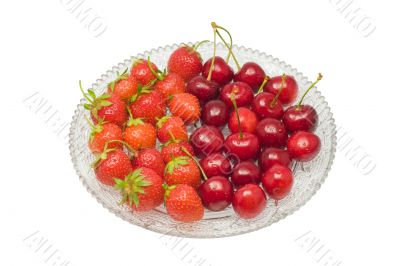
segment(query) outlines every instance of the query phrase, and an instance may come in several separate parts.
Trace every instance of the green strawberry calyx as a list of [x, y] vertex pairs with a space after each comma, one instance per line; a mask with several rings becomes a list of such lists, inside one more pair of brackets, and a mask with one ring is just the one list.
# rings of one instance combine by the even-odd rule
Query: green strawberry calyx
[[176, 188], [176, 185], [174, 185], [168, 186], [167, 184], [163, 184], [162, 186], [165, 191], [164, 196], [164, 205], [167, 199], [170, 195], [171, 191]]
[[143, 118], [134, 118], [132, 113], [129, 107], [128, 105], [127, 110], [129, 114], [129, 118], [127, 124], [128, 128], [130, 126], [135, 126], [144, 124], [143, 120], [141, 119]]
[[166, 70], [165, 68], [164, 71], [157, 70], [157, 71], [153, 69], [152, 64], [151, 66], [150, 56], [148, 56], [147, 63], [148, 67], [152, 73], [156, 78], [155, 81], [160, 80], [160, 81], [164, 80], [166, 75], [167, 75]]
[[108, 153], [112, 152], [118, 149], [114, 148], [108, 148], [108, 146], [111, 141], [107, 141], [105, 145], [103, 150], [102, 153], [97, 156], [95, 160], [92, 164], [92, 168], [97, 168], [101, 162], [102, 161], [106, 160], [108, 156]]
[[128, 68], [126, 68], [123, 73], [119, 74], [118, 70], [117, 73], [117, 78], [113, 81], [108, 84], [108, 85], [110, 88], [112, 92], [114, 92], [115, 84], [122, 80], [124, 80], [128, 79]]
[[115, 182], [114, 189], [119, 190], [122, 196], [121, 200], [120, 200], [119, 204], [123, 204], [127, 201], [131, 207], [133, 203], [137, 208], [139, 205], [139, 201], [138, 194], [145, 194], [144, 187], [150, 186], [152, 184], [149, 180], [145, 180], [145, 176], [141, 174], [142, 169], [138, 168], [126, 176], [124, 180], [116, 178], [114, 180]]
[[171, 117], [170, 115], [165, 115], [167, 116], [164, 116], [160, 118], [156, 118], [157, 122], [156, 125], [159, 130]]
[[82, 93], [84, 97], [88, 102], [83, 105], [85, 109], [89, 110], [97, 120], [99, 119], [98, 115], [98, 111], [104, 107], [107, 107], [112, 105], [113, 103], [107, 100], [107, 99], [111, 97], [112, 96], [106, 93], [105, 93], [99, 96], [96, 96], [96, 95], [92, 89], [88, 89], [86, 94], [85, 92], [84, 92], [81, 81], [79, 81], [79, 86]]
[[107, 122], [105, 122], [101, 119], [99, 120], [97, 124], [92, 123], [89, 118], [85, 115], [84, 116], [84, 117], [88, 124], [90, 125], [91, 129], [90, 135], [89, 140], [90, 138], [90, 143], [92, 143], [96, 134], [101, 133], [103, 130], [103, 125]]
[[164, 174], [168, 173], [169, 174], [173, 174], [173, 171], [177, 168], [179, 168], [184, 165], [188, 165], [189, 163], [189, 161], [188, 161], [190, 158], [186, 156], [177, 156], [179, 157], [175, 157], [170, 161], [169, 161], [165, 167], [164, 172]]
[[151, 86], [153, 86], [152, 82], [150, 82], [150, 83], [144, 86], [143, 86], [139, 84], [138, 87], [137, 93], [132, 96], [129, 101], [131, 102], [129, 103], [133, 103], [142, 95], [147, 94], [151, 92]]

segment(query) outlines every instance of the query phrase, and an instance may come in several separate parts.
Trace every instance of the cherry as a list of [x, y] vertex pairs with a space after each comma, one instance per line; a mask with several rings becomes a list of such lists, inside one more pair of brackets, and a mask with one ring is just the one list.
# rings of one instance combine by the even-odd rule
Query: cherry
[[319, 74], [316, 81], [310, 85], [310, 86], [303, 95], [298, 104], [287, 109], [283, 117], [283, 122], [288, 130], [292, 132], [297, 131], [303, 130], [304, 131], [308, 131], [313, 129], [318, 119], [318, 116], [316, 111], [312, 106], [308, 105], [302, 105], [303, 100], [309, 91], [322, 79], [322, 75]]
[[293, 183], [293, 175], [291, 170], [285, 166], [279, 165], [280, 164], [275, 164], [264, 173], [261, 180], [263, 186], [267, 194], [273, 199], [277, 201], [282, 199], [286, 197], [289, 193], [292, 187]]
[[217, 97], [220, 89], [219, 85], [216, 82], [208, 80], [202, 76], [197, 76], [193, 78], [187, 83], [187, 92], [192, 94], [196, 96], [202, 104]]
[[296, 80], [291, 76], [286, 76], [286, 80], [283, 84], [282, 89], [281, 88], [282, 78], [282, 76], [275, 76], [277, 77], [272, 77], [267, 83], [264, 88], [264, 91], [272, 93], [276, 95], [281, 89], [281, 91], [281, 95], [280, 93], [279, 100], [280, 100], [282, 104], [286, 104], [286, 105], [291, 103], [296, 99], [298, 92], [298, 86]]
[[219, 100], [213, 100], [208, 102], [203, 106], [202, 111], [202, 122], [207, 125], [210, 125], [218, 127], [223, 126], [227, 123], [228, 117], [228, 109], [225, 103]]
[[255, 217], [259, 215], [266, 207], [267, 200], [266, 196], [264, 192], [258, 185], [252, 184], [247, 184], [237, 190], [234, 195], [232, 203], [234, 210], [241, 218], [246, 219], [250, 219]]
[[248, 161], [244, 161], [239, 163], [234, 167], [231, 178], [232, 183], [237, 187], [240, 187], [247, 184], [251, 183], [255, 184], [259, 184], [261, 179], [261, 172], [259, 168], [254, 162]]
[[[239, 118], [242, 130], [245, 132], [253, 133], [258, 123], [258, 120], [256, 114], [249, 109], [244, 107], [240, 107], [237, 111], [238, 111]], [[232, 133], [235, 133], [239, 131], [238, 121], [236, 117], [235, 112], [232, 112], [228, 121], [228, 126]]]
[[234, 77], [234, 81], [238, 81], [243, 82], [247, 84], [254, 90], [258, 89], [263, 82], [264, 79], [266, 75], [264, 71], [257, 63], [253, 62], [246, 62], [241, 68], [235, 75]]
[[233, 195], [233, 186], [226, 177], [220, 176], [213, 176], [202, 183], [199, 188], [199, 194], [202, 200], [204, 207], [212, 211], [220, 211], [224, 209], [230, 205], [232, 201]]
[[227, 84], [223, 87], [220, 95], [220, 99], [230, 108], [234, 107], [233, 106], [231, 99], [231, 94], [234, 93], [235, 95], [235, 99], [238, 107], [243, 107], [251, 105], [252, 102], [254, 97], [251, 87], [245, 83], [241, 82], [235, 82]]
[[220, 151], [223, 146], [224, 142], [224, 137], [219, 129], [213, 126], [209, 126], [205, 125], [195, 130], [190, 137], [190, 143], [194, 149], [195, 153], [198, 157], [202, 158], [212, 153]]
[[258, 163], [262, 170], [265, 171], [269, 169], [271, 167], [276, 164], [279, 164], [288, 167], [290, 167], [291, 163], [289, 152], [286, 150], [281, 149], [277, 148], [272, 147], [264, 149], [259, 158], [259, 159]]
[[292, 159], [303, 162], [309, 161], [316, 157], [319, 152], [321, 147], [321, 143], [320, 138], [316, 135], [310, 132], [304, 131], [298, 131], [291, 135], [288, 141], [288, 151]]
[[[211, 81], [215, 82], [221, 86], [223, 86], [228, 83], [233, 79], [234, 73], [232, 68], [226, 63], [224, 59], [218, 56], [215, 57], [214, 66], [211, 76]], [[208, 60], [207, 60], [203, 66], [203, 70], [202, 71], [203, 77], [207, 77], [210, 71], [210, 69], [212, 62], [212, 58]]]
[[255, 133], [258, 137], [262, 145], [270, 147], [277, 147], [277, 148], [285, 146], [288, 138], [288, 134], [283, 123], [276, 119], [270, 118], [266, 118], [259, 122], [256, 128]]
[[267, 75], [264, 80], [259, 89], [258, 93], [254, 99], [252, 103], [252, 110], [257, 114], [259, 118], [263, 119], [264, 118], [274, 118], [280, 120], [284, 114], [282, 103], [278, 99], [283, 87], [283, 82], [286, 77], [284, 74], [282, 77], [281, 90], [275, 95], [271, 93], [266, 92], [262, 92], [264, 86], [267, 82], [269, 78]]
[[231, 166], [230, 162], [225, 156], [220, 153], [213, 153], [200, 160], [200, 165], [207, 176], [223, 176], [228, 177], [228, 176], [231, 172]]

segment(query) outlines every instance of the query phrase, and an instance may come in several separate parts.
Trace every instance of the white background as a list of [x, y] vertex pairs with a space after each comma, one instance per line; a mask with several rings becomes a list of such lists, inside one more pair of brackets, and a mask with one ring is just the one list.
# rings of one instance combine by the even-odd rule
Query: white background
[[[75, 0], [55, 0], [27, 1], [1, 1], [0, 8], [1, 45], [0, 54], [1, 77], [0, 130], [1, 141], [0, 230], [0, 265], [61, 265], [64, 260], [71, 265], [196, 265], [189, 257], [205, 260], [204, 265], [330, 265], [370, 265], [399, 265], [399, 174], [397, 169], [399, 148], [398, 127], [399, 109], [396, 104], [399, 96], [399, 5], [394, 1], [354, 1], [349, 8], [369, 17], [357, 28], [340, 9], [348, 0], [277, 1], [158, 1], [104, 1], [86, 0], [83, 5], [94, 10], [100, 18], [95, 22], [106, 30], [98, 38], [93, 28], [88, 28], [69, 9]], [[212, 39], [211, 20], [232, 30], [235, 43], [263, 51], [290, 63], [313, 80], [319, 71], [325, 75], [319, 86], [330, 105], [343, 135], [333, 167], [326, 182], [314, 197], [295, 214], [272, 226], [252, 233], [234, 237], [210, 240], [169, 238], [132, 225], [112, 215], [92, 198], [79, 181], [71, 164], [65, 137], [68, 127], [58, 135], [54, 131], [63, 123], [69, 123], [81, 95], [76, 82], [81, 78], [87, 87], [113, 66], [132, 55], [167, 44]], [[37, 109], [29, 100], [33, 97], [47, 101], [48, 113]], [[362, 28], [369, 24], [377, 29], [366, 38]], [[367, 162], [377, 167], [367, 172], [363, 167]], [[351, 159], [352, 149], [357, 148], [362, 153]], [[351, 150], [347, 148], [345, 139], [350, 140]], [[50, 112], [56, 115], [49, 119]]]

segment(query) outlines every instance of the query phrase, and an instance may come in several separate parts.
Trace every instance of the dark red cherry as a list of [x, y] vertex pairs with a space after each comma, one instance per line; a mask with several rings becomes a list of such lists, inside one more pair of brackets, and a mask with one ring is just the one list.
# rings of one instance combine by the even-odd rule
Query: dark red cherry
[[265, 92], [260, 92], [262, 93], [257, 94], [254, 99], [252, 103], [252, 109], [257, 115], [260, 119], [267, 118], [274, 118], [279, 120], [283, 117], [284, 113], [284, 111], [281, 103], [278, 99], [273, 105], [273, 103], [275, 96], [274, 94]]
[[260, 148], [260, 144], [258, 139], [255, 135], [251, 133], [244, 132], [242, 133], [234, 133], [228, 136], [225, 142], [224, 146], [226, 157], [235, 162], [238, 162], [244, 160], [248, 160], [257, 158]]
[[249, 85], [253, 90], [257, 90], [259, 88], [263, 81], [266, 75], [264, 71], [257, 63], [253, 62], [246, 62], [241, 68], [235, 75], [234, 77], [234, 81], [239, 82], [243, 82]]
[[266, 196], [264, 192], [258, 185], [252, 184], [247, 184], [237, 190], [234, 194], [232, 203], [234, 210], [241, 218], [246, 219], [250, 219], [255, 217], [259, 215], [266, 207], [267, 200]]
[[261, 181], [265, 191], [272, 199], [276, 200], [280, 200], [284, 198], [288, 195], [291, 190], [293, 183], [293, 176], [292, 171], [288, 168], [282, 165], [276, 164], [267, 170], [263, 175]]
[[208, 102], [203, 106], [202, 111], [202, 122], [207, 125], [210, 125], [218, 127], [223, 126], [227, 123], [229, 115], [228, 109], [225, 103], [219, 100], [213, 100]]
[[207, 176], [223, 176], [228, 177], [231, 172], [231, 166], [230, 162], [225, 156], [220, 153], [213, 153], [200, 160], [200, 165]]
[[240, 187], [249, 183], [258, 184], [260, 183], [261, 176], [261, 172], [259, 167], [253, 162], [249, 161], [245, 161], [238, 163], [234, 168], [232, 172], [231, 180], [233, 184], [237, 187]]
[[[282, 91], [279, 97], [280, 102], [285, 105], [292, 103], [296, 98], [298, 93], [298, 86], [296, 80], [291, 76], [286, 76], [286, 81], [283, 82], [283, 86]], [[266, 84], [264, 88], [264, 91], [269, 92], [273, 94], [277, 94], [281, 88], [282, 82], [282, 76], [275, 76], [277, 77], [272, 77]]]
[[233, 106], [231, 98], [231, 95], [234, 94], [236, 102], [238, 107], [241, 107], [250, 106], [252, 102], [254, 97], [253, 92], [250, 86], [245, 83], [241, 82], [235, 82], [227, 84], [223, 87], [220, 95], [220, 99], [230, 108], [234, 107]]
[[304, 131], [298, 131], [291, 135], [287, 143], [288, 151], [292, 159], [303, 162], [312, 160], [316, 157], [320, 150], [321, 146], [320, 138], [316, 135], [310, 132]]
[[213, 99], [217, 98], [220, 88], [220, 87], [216, 82], [207, 80], [207, 79], [202, 76], [197, 76], [193, 78], [187, 83], [187, 92], [192, 94], [196, 96], [199, 100], [200, 102], [204, 103], [212, 99]]
[[317, 121], [318, 117], [316, 110], [312, 106], [308, 105], [296, 105], [290, 107], [286, 110], [282, 120], [287, 130], [292, 132], [297, 131], [308, 131], [314, 128]]
[[[241, 107], [237, 109], [240, 121], [240, 124], [243, 132], [246, 132], [253, 133], [258, 123], [258, 119], [255, 113], [253, 112], [249, 109], [244, 107]], [[229, 118], [228, 122], [228, 126], [232, 133], [240, 132], [239, 131], [239, 126], [237, 117], [235, 113], [235, 111], [232, 111]]]
[[210, 178], [203, 182], [199, 188], [199, 194], [202, 200], [204, 207], [212, 211], [220, 211], [224, 209], [230, 205], [232, 201], [233, 195], [233, 187], [229, 180], [222, 176], [215, 176]]
[[195, 130], [190, 137], [190, 143], [194, 150], [196, 155], [201, 158], [210, 154], [217, 152], [221, 150], [224, 144], [224, 137], [219, 129], [213, 126], [209, 126], [205, 125]]
[[269, 147], [281, 147], [285, 146], [288, 138], [288, 134], [283, 123], [276, 119], [270, 118], [266, 118], [259, 122], [256, 128], [255, 133], [259, 139], [262, 145]]
[[[221, 86], [223, 86], [228, 83], [233, 79], [234, 73], [232, 68], [226, 63], [224, 59], [216, 55], [214, 63], [214, 67], [211, 76], [211, 80], [217, 83]], [[209, 73], [212, 61], [212, 58], [211, 58], [205, 62], [203, 66], [202, 73], [203, 77], [207, 78]]]
[[265, 171], [269, 169], [271, 167], [276, 164], [279, 164], [290, 168], [291, 162], [290, 156], [288, 151], [278, 148], [270, 147], [265, 149], [264, 149], [259, 158], [259, 159], [258, 163], [262, 170]]

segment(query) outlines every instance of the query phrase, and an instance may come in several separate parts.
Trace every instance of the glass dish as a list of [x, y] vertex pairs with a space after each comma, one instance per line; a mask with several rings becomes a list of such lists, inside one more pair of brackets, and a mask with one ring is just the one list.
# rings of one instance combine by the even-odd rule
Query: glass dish
[[[336, 133], [334, 120], [327, 102], [317, 89], [312, 89], [303, 102], [314, 105], [319, 115], [319, 120], [315, 132], [321, 139], [321, 151], [315, 159], [306, 163], [294, 163], [293, 168], [295, 179], [291, 193], [276, 206], [273, 200], [269, 200], [263, 213], [251, 220], [240, 219], [233, 211], [232, 206], [221, 212], [206, 212], [203, 220], [195, 223], [184, 223], [176, 222], [168, 217], [162, 205], [155, 210], [145, 213], [134, 213], [128, 207], [118, 205], [119, 195], [113, 188], [103, 185], [96, 179], [93, 171], [90, 166], [94, 158], [87, 147], [90, 129], [88, 123], [84, 120], [84, 115], [87, 111], [83, 108], [84, 99], [82, 98], [74, 114], [70, 132], [70, 151], [74, 167], [81, 181], [91, 195], [108, 210], [123, 219], [135, 225], [160, 233], [183, 237], [210, 238], [232, 236], [257, 230], [268, 226], [288, 216], [300, 208], [313, 196], [323, 183], [328, 174], [334, 158], [336, 145]], [[234, 46], [233, 51], [241, 65], [249, 60], [255, 62], [262, 66], [270, 77], [284, 73], [294, 76], [298, 83], [300, 97], [309, 86], [311, 82], [293, 67], [280, 60], [261, 52], [243, 47]], [[97, 95], [106, 90], [107, 84], [115, 79], [117, 75], [117, 71], [121, 72], [130, 67], [135, 59], [149, 57], [161, 69], [165, 68], [170, 54], [180, 45], [160, 47], [128, 59], [114, 67], [95, 82], [92, 86]], [[212, 57], [212, 43], [207, 43], [199, 47], [198, 51], [205, 60]], [[217, 45], [217, 55], [225, 57], [228, 50], [221, 44]], [[236, 69], [231, 59], [230, 61], [231, 66]]]

